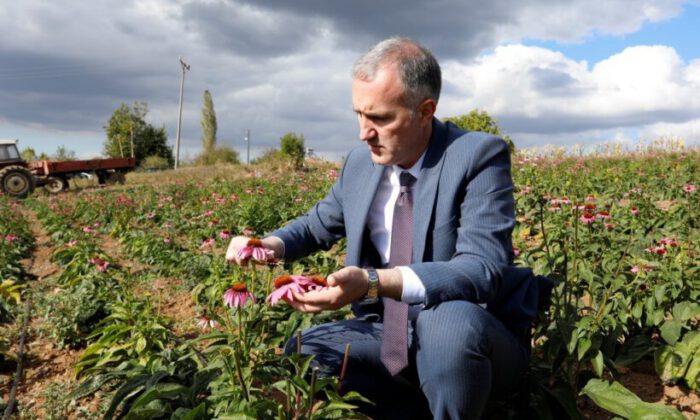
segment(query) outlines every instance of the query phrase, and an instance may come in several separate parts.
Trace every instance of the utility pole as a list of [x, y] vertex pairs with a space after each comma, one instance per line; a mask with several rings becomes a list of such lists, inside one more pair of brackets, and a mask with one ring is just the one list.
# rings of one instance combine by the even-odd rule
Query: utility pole
[[247, 144], [247, 153], [246, 164], [249, 165], [250, 163], [250, 131], [248, 128], [246, 131], [246, 135], [244, 140]]
[[177, 129], [176, 140], [176, 153], [175, 160], [174, 169], [178, 169], [179, 159], [180, 140], [181, 126], [182, 113], [183, 103], [183, 96], [184, 86], [185, 72], [190, 70], [190, 66], [183, 61], [182, 57], [179, 57], [179, 61], [181, 65], [181, 82], [180, 86], [179, 107], [179, 112]]

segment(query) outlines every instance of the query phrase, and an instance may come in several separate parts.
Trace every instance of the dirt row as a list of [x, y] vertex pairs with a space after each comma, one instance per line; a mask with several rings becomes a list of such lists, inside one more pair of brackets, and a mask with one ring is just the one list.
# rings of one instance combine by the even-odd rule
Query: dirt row
[[[78, 383], [73, 374], [74, 368], [85, 348], [59, 348], [48, 338], [40, 336], [42, 325], [51, 319], [45, 319], [38, 313], [40, 308], [32, 308], [25, 348], [24, 371], [17, 391], [17, 404], [14, 417], [43, 419], [55, 416], [56, 405], [68, 403], [65, 392], [73, 388]], [[33, 211], [24, 208], [24, 216], [29, 221], [35, 240], [35, 246], [31, 257], [22, 261], [24, 269], [30, 279], [29, 285], [36, 293], [56, 293], [59, 289], [47, 287], [48, 279], [61, 273], [61, 268], [50, 261], [56, 247]], [[191, 325], [195, 317], [195, 310], [189, 292], [171, 292], [179, 283], [180, 279], [162, 278], [153, 281], [144, 292], [159, 293], [161, 299], [157, 303], [159, 313], [171, 319], [177, 335], [180, 326], [187, 324]], [[75, 406], [69, 407], [64, 412], [66, 418], [99, 418], [99, 405], [106, 403], [97, 395], [91, 398], [80, 400]], [[139, 270], [145, 267], [134, 265], [129, 259], [125, 258], [118, 241], [104, 234], [100, 239], [100, 246], [105, 253], [119, 265], [134, 270]], [[7, 404], [14, 377], [14, 369], [10, 372], [0, 372], [0, 394]], [[18, 343], [14, 343], [13, 351], [18, 352]], [[21, 327], [17, 320], [17, 337]], [[58, 398], [64, 401], [54, 401]], [[162, 293], [165, 288], [168, 292]]]

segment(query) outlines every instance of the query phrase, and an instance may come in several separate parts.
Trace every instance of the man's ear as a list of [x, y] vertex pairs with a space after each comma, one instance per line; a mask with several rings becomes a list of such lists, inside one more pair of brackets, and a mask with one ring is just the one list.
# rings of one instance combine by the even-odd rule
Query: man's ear
[[437, 105], [435, 100], [428, 98], [421, 103], [418, 108], [418, 112], [422, 123], [431, 123], [433, 117], [436, 111], [436, 107]]

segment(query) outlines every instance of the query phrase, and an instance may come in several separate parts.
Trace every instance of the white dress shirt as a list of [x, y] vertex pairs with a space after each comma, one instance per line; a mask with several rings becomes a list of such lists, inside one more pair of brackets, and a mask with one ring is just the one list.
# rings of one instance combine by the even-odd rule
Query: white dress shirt
[[[391, 243], [391, 234], [393, 219], [394, 207], [400, 191], [399, 177], [401, 172], [407, 171], [418, 180], [425, 152], [410, 169], [403, 169], [396, 165], [386, 167], [369, 211], [367, 223], [370, 231], [370, 239], [380, 255], [383, 266], [389, 262]], [[404, 303], [415, 304], [425, 303], [425, 287], [415, 272], [407, 266], [399, 266], [403, 280], [403, 287], [401, 299]], [[415, 190], [415, 182], [411, 188], [412, 195]]]

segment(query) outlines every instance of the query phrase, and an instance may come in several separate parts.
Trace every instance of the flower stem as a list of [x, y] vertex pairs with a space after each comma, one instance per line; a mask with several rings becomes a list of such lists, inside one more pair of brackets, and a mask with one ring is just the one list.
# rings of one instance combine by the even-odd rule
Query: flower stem
[[238, 375], [239, 382], [243, 391], [244, 397], [247, 402], [249, 402], [249, 396], [247, 387], [245, 383], [240, 365], [240, 361], [238, 357], [238, 353], [237, 353], [234, 348], [233, 355], [234, 361], [237, 377]]

